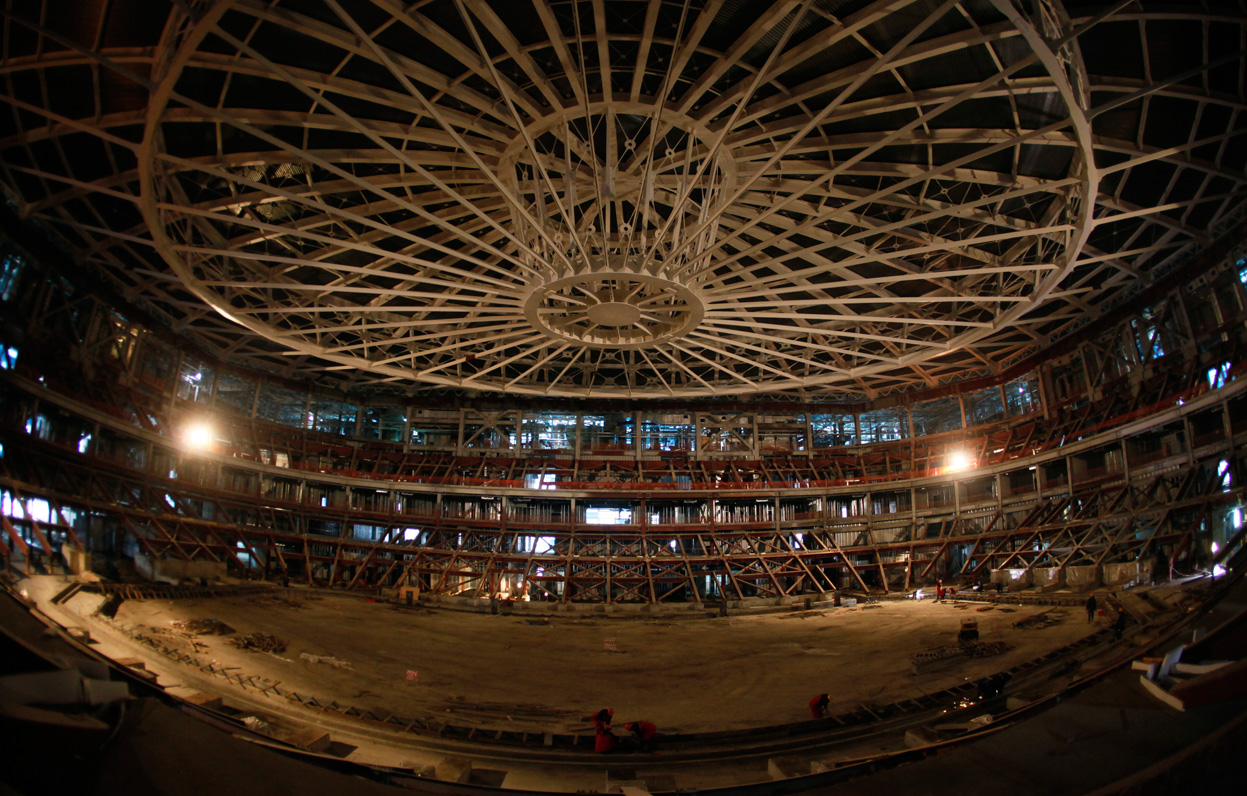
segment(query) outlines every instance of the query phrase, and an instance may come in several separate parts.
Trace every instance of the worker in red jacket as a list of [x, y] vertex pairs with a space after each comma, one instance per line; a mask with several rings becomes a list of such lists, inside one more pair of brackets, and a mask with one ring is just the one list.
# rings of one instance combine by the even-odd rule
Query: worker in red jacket
[[613, 709], [603, 708], [590, 718], [595, 730], [595, 753], [609, 753], [616, 748], [617, 740], [612, 731], [611, 723], [614, 713]]
[[635, 721], [624, 724], [624, 729], [631, 733], [639, 751], [645, 752], [652, 751], [653, 747], [654, 739], [657, 733], [656, 725], [647, 721]]
[[595, 743], [595, 753], [608, 753], [615, 750], [617, 743], [617, 739], [613, 734], [609, 726], [604, 726], [596, 730]]
[[809, 702], [809, 707], [813, 718], [817, 719], [825, 716], [831, 699], [827, 693], [822, 693], [812, 698]]
[[613, 709], [607, 708], [603, 708], [590, 718], [596, 731], [600, 731], [604, 729], [610, 731], [612, 720], [614, 713]]

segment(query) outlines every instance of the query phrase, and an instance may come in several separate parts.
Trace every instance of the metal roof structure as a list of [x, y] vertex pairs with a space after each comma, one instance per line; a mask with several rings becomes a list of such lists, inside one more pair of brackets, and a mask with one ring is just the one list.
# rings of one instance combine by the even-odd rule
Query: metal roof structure
[[236, 0], [229, 2], [93, 0], [9, 2], [3, 12], [0, 184], [14, 209], [132, 302], [211, 355], [356, 394], [444, 389], [558, 397], [863, 399], [997, 373], [1045, 348], [1193, 257], [1243, 214], [1247, 10], [1242, 2], [1084, 2], [1073, 0], [424, 0]]

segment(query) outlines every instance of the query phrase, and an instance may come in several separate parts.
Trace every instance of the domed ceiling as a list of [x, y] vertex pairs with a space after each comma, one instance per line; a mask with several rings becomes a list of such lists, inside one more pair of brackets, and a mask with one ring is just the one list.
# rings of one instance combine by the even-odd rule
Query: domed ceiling
[[436, 389], [597, 398], [760, 396], [808, 399], [857, 399], [992, 374], [1035, 353], [1195, 254], [1240, 217], [1244, 200], [1244, 12], [1239, 4], [972, 0], [688, 0], [425, 0], [243, 0], [168, 4], [123, 0], [67, 3], [11, 2], [5, 8], [0, 178], [19, 215], [45, 228], [121, 294], [212, 355], [355, 393]]

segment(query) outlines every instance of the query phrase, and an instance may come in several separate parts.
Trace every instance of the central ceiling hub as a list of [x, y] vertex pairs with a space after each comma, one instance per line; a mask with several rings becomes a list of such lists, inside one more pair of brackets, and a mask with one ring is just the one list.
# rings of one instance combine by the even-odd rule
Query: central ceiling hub
[[635, 258], [595, 258], [596, 269], [553, 280], [534, 289], [524, 303], [525, 316], [535, 328], [558, 340], [590, 347], [616, 349], [649, 347], [685, 336], [697, 327], [705, 313], [705, 302], [694, 289], [667, 278], [627, 270]]
[[611, 301], [605, 301], [589, 307], [586, 312], [589, 321], [600, 326], [609, 327], [628, 327], [636, 324], [642, 319], [642, 312], [637, 306], [623, 302]]

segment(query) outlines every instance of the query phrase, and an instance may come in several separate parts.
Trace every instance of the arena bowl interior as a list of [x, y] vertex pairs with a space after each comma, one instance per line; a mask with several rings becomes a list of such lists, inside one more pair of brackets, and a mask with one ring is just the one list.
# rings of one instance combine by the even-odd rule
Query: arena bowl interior
[[[770, 781], [802, 743], [802, 773], [875, 754], [862, 739], [890, 721], [888, 754], [908, 754], [908, 731], [968, 705], [956, 688], [1014, 671], [996, 715], [1082, 690], [1186, 616], [1184, 577], [1220, 585], [1242, 550], [1247, 408], [1247, 70], [1247, 12], [1240, 1], [1020, 0], [10, 0], [0, 12], [0, 547], [13, 583], [59, 623], [86, 622], [113, 658], [146, 654], [160, 684], [199, 677], [185, 662], [143, 648], [143, 628], [207, 612], [291, 638], [291, 652], [254, 677], [406, 720], [413, 743], [374, 756], [377, 728], [287, 705], [282, 720], [317, 723], [361, 750], [352, 761], [410, 770], [460, 753], [509, 772], [471, 785], [593, 791], [653, 775], [650, 792]], [[631, 780], [584, 755], [583, 728], [607, 680], [617, 700], [687, 735]], [[912, 647], [942, 645], [973, 615], [1011, 651], [933, 675]], [[1025, 607], [935, 605], [902, 597], [943, 585], [1010, 594]], [[1067, 767], [1088, 791], [1122, 782], [1132, 768], [1096, 740], [1094, 764]], [[1081, 613], [1088, 589], [1130, 616], [1125, 647]], [[829, 668], [839, 673], [836, 732], [804, 721]], [[1190, 713], [1197, 729], [1147, 734], [1186, 749], [1215, 715]], [[256, 655], [214, 646], [213, 658], [251, 672]], [[1040, 634], [1012, 624], [1051, 610], [1064, 618]], [[208, 675], [235, 704], [250, 704], [241, 684]], [[953, 787], [954, 778], [914, 774], [921, 787]], [[69, 593], [94, 570], [106, 583]], [[853, 662], [817, 659], [855, 648]]]

